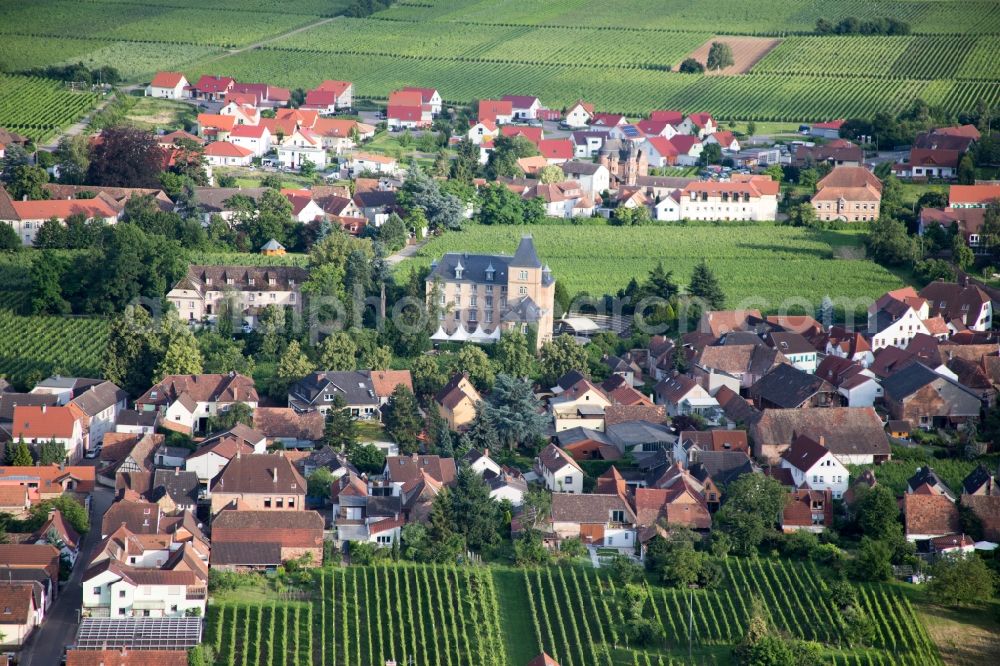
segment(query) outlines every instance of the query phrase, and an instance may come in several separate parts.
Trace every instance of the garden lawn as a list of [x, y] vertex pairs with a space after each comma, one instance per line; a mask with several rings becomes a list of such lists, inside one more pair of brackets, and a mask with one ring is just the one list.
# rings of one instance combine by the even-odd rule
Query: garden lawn
[[415, 267], [424, 266], [447, 252], [512, 254], [522, 233], [532, 233], [540, 258], [551, 267], [555, 280], [562, 281], [571, 297], [583, 291], [595, 296], [618, 293], [634, 278], [641, 282], [661, 260], [677, 282], [685, 286], [695, 265], [704, 257], [719, 280], [730, 308], [742, 305], [778, 313], [784, 304], [792, 306], [789, 311], [808, 310], [812, 314], [825, 296], [858, 299], [856, 309], [864, 308], [863, 299], [872, 299], [902, 284], [896, 276], [864, 257], [861, 231], [820, 231], [767, 224], [747, 225], [679, 225], [632, 227], [554, 225], [523, 227], [498, 227], [469, 224], [462, 232], [449, 232], [431, 240], [415, 257], [398, 265], [401, 280]]

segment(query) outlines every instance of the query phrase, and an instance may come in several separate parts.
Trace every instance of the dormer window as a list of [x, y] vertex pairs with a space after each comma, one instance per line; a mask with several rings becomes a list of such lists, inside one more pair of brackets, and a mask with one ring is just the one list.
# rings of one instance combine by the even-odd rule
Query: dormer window
[[268, 280], [268, 284], [272, 286], [273, 286], [276, 284], [276, 280], [274, 277], [270, 277]]
[[249, 286], [254, 286], [255, 282], [254, 278], [249, 278], [248, 281]]
[[234, 279], [232, 278], [226, 278], [226, 283], [227, 285], [231, 285], [234, 284]]
[[625, 515], [623, 510], [611, 510], [611, 522], [618, 523], [625, 523]]
[[212, 279], [210, 278], [206, 278], [205, 283], [205, 284], [210, 286], [212, 283]]
[[462, 280], [464, 268], [460, 262], [455, 268], [454, 272], [455, 274], [455, 279]]
[[485, 274], [487, 282], [488, 281], [493, 281], [494, 279], [495, 271], [491, 265], [486, 271]]

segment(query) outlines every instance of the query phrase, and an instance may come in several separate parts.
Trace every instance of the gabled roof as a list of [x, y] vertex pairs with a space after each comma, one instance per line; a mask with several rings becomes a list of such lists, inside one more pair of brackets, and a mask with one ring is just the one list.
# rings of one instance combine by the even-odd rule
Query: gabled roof
[[454, 459], [432, 455], [420, 455], [414, 454], [410, 456], [389, 456], [386, 460], [387, 479], [395, 483], [401, 483], [405, 486], [419, 479], [425, 474], [441, 485], [450, 485], [454, 483], [456, 475], [456, 465]]
[[611, 512], [619, 510], [624, 512], [625, 523], [634, 524], [637, 519], [632, 508], [624, 498], [617, 494], [586, 494], [552, 493], [551, 518], [553, 522], [586, 523], [592, 523], [603, 524], [611, 522]]
[[829, 450], [821, 443], [804, 434], [800, 434], [793, 441], [789, 449], [782, 453], [782, 458], [795, 468], [803, 472], [807, 472], [828, 454]]
[[212, 492], [252, 494], [281, 493], [293, 495], [305, 495], [307, 483], [285, 456], [272, 454], [252, 454], [240, 455], [230, 460], [212, 486]]
[[0, 625], [22, 625], [29, 624], [33, 612], [37, 607], [35, 602], [34, 587], [33, 583], [21, 583], [11, 584], [0, 584]]
[[322, 438], [325, 422], [323, 414], [317, 411], [311, 411], [300, 413], [291, 408], [278, 408], [258, 407], [253, 413], [253, 427], [269, 438], [291, 438], [299, 440], [306, 440], [317, 441]]
[[13, 421], [10, 432], [12, 437], [15, 441], [22, 437], [26, 440], [55, 438], [66, 439], [72, 438], [75, 428], [81, 427], [81, 420], [85, 414], [81, 409], [72, 404], [64, 406], [14, 406]]
[[222, 157], [243, 158], [250, 157], [253, 153], [251, 150], [231, 143], [227, 141], [216, 141], [205, 146], [204, 153], [207, 157]]
[[61, 511], [57, 509], [53, 509], [46, 521], [35, 533], [36, 538], [44, 538], [52, 532], [69, 547], [75, 550], [80, 544], [80, 536], [64, 517]]
[[946, 496], [941, 494], [923, 494], [907, 493], [903, 499], [903, 508], [905, 520], [905, 531], [907, 535], [932, 535], [937, 536], [957, 533], [961, 531], [958, 508], [954, 502]]
[[169, 88], [173, 88], [182, 83], [187, 83], [186, 79], [182, 73], [162, 71], [155, 74], [150, 83], [150, 87]]
[[797, 433], [808, 433], [812, 437], [824, 437], [824, 443], [834, 455], [888, 455], [892, 452], [881, 420], [872, 407], [835, 407], [816, 409], [769, 409], [759, 413], [752, 421], [749, 434], [758, 446], [790, 444]]
[[833, 386], [820, 377], [805, 372], [787, 364], [779, 364], [757, 381], [750, 389], [750, 395], [759, 404], [765, 402], [770, 406], [786, 409], [793, 409], [800, 406], [818, 393], [825, 392], [831, 393], [835, 390]]
[[582, 469], [570, 455], [554, 444], [549, 443], [538, 455], [538, 462], [552, 473], [557, 473], [567, 465], [574, 468], [582, 473]]

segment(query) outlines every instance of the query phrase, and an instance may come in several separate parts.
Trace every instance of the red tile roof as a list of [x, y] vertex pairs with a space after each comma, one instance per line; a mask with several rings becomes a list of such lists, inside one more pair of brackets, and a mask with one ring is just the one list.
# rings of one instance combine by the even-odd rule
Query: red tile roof
[[542, 140], [538, 142], [538, 148], [542, 155], [548, 159], [562, 159], [569, 160], [573, 158], [574, 152], [574, 147], [572, 142], [567, 139], [549, 139], [547, 140]]
[[351, 88], [352, 83], [347, 81], [331, 80], [325, 80], [314, 90], [321, 91], [327, 91], [335, 93], [338, 97]]
[[933, 535], [937, 536], [961, 532], [958, 508], [948, 497], [942, 494], [937, 494], [932, 489], [930, 493], [908, 493], [904, 496], [903, 505], [905, 520], [905, 530], [907, 535]]
[[250, 156], [254, 153], [249, 149], [231, 143], [227, 141], [217, 141], [207, 145], [204, 150], [204, 154], [208, 157], [224, 157], [245, 158]]
[[655, 110], [650, 113], [649, 119], [654, 121], [667, 123], [673, 125], [680, 124], [683, 120], [683, 114], [681, 111], [667, 110]]
[[71, 438], [78, 423], [82, 426], [83, 412], [73, 403], [65, 406], [15, 406], [11, 431], [12, 438], [16, 440], [22, 437], [27, 440], [36, 439], [62, 438], [66, 439]]
[[185, 77], [182, 73], [174, 72], [158, 72], [153, 78], [150, 84], [152, 87], [169, 88], [174, 88], [183, 81], [185, 81]]
[[102, 197], [97, 197], [93, 199], [82, 199], [64, 200], [60, 199], [44, 200], [12, 201], [11, 204], [17, 219], [26, 220], [47, 220], [54, 217], [61, 220], [73, 215], [83, 215], [88, 218], [110, 219], [117, 216], [117, 211]]

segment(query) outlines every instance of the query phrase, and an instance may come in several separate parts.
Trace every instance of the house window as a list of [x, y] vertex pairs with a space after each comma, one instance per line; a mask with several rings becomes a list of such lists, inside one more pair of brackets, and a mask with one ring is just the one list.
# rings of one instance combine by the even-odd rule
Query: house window
[[489, 310], [488, 309], [485, 313], [485, 322], [488, 323], [492, 323], [493, 319], [493, 312]]
[[150, 612], [147, 608], [147, 610], [143, 610], [143, 617], [150, 617]]
[[460, 293], [456, 293], [455, 297], [454, 304], [456, 308], [461, 307], [461, 297]]
[[178, 610], [178, 606], [175, 604], [174, 604], [170, 606], [170, 610], [171, 612], [176, 613]]
[[287, 504], [288, 508], [294, 508], [295, 506], [295, 500], [293, 497], [289, 497], [287, 501]]
[[118, 611], [118, 615], [121, 616], [125, 616], [126, 614], [126, 609], [123, 608], [119, 608]]
[[573, 481], [573, 477], [571, 476], [566, 476], [564, 480], [564, 483], [568, 485], [572, 485]]
[[493, 299], [492, 295], [487, 295], [485, 299], [485, 307], [488, 308], [492, 308], [493, 306]]
[[376, 542], [380, 545], [390, 545], [392, 540], [390, 536], [378, 535], [376, 538]]
[[118, 595], [119, 598], [125, 598], [126, 596], [126, 591], [124, 590], [119, 590]]
[[254, 286], [255, 282], [254, 278], [249, 278], [248, 281], [248, 285], [250, 286]]
[[274, 286], [276, 283], [276, 279], [272, 277], [271, 276], [268, 280], [269, 285]]
[[92, 591], [94, 595], [100, 595], [101, 593], [101, 587], [99, 586], [95, 586]]
[[613, 510], [611, 513], [611, 521], [617, 523], [624, 523], [625, 519], [623, 510]]
[[234, 284], [234, 279], [232, 278], [226, 278], [226, 283], [227, 285], [231, 285]]
[[472, 307], [476, 307], [477, 305], [477, 295], [478, 294], [474, 293], [470, 296], [470, 306]]
[[523, 281], [527, 280], [528, 278], [528, 271], [524, 270], [523, 270], [519, 272], [519, 279]]
[[272, 502], [271, 498], [265, 498], [263, 504], [265, 509], [266, 508], [271, 508]]
[[276, 508], [280, 509], [283, 508], [283, 498], [276, 498], [275, 503]]
[[527, 289], [525, 286], [521, 286], [520, 288], [519, 286], [519, 295], [523, 296], [527, 294]]

